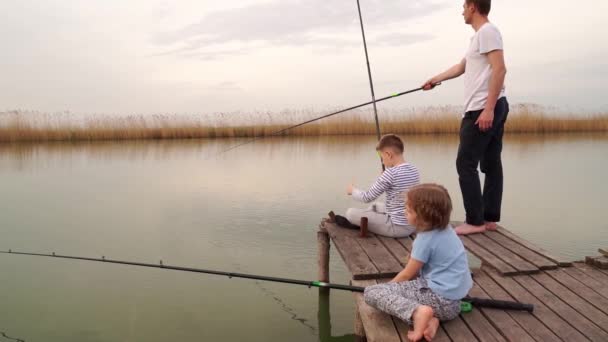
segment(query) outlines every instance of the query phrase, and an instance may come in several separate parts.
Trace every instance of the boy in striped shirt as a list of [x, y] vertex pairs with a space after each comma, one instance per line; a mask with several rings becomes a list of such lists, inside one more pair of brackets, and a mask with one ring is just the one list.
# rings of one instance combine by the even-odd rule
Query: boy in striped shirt
[[368, 230], [377, 234], [390, 237], [406, 237], [414, 232], [414, 227], [410, 225], [405, 215], [405, 197], [408, 190], [420, 183], [420, 176], [416, 167], [405, 161], [403, 154], [404, 150], [404, 144], [398, 136], [393, 134], [383, 135], [378, 144], [376, 149], [386, 169], [367, 192], [356, 188], [351, 183], [346, 192], [356, 200], [366, 203], [376, 200], [381, 194], [386, 193], [386, 204], [375, 203], [366, 209], [349, 208], [345, 215], [349, 222], [358, 226], [362, 217], [368, 217]]

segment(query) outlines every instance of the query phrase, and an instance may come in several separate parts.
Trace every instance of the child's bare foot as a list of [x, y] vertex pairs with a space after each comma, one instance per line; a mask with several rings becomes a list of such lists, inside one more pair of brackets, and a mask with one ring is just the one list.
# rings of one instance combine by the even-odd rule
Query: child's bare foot
[[477, 226], [465, 223], [461, 225], [460, 225], [455, 228], [455, 232], [459, 235], [465, 235], [477, 233], [481, 233], [486, 231], [486, 225]]
[[424, 338], [428, 341], [432, 341], [439, 327], [440, 322], [439, 321], [436, 317], [433, 317], [430, 321], [427, 328], [424, 330], [423, 334]]
[[493, 231], [497, 230], [497, 223], [495, 222], [485, 222], [485, 226], [487, 230], [489, 230]]
[[431, 307], [426, 305], [422, 305], [417, 307], [413, 314], [414, 330], [408, 331], [408, 339], [411, 341], [419, 341], [424, 337], [424, 333], [433, 317], [433, 311]]

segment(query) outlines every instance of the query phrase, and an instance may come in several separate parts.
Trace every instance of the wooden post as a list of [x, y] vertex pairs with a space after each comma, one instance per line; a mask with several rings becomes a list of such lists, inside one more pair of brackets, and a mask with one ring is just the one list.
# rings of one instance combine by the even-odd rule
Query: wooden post
[[360, 220], [360, 237], [363, 238], [367, 237], [368, 225], [368, 218], [366, 217], [362, 217]]
[[318, 280], [324, 282], [330, 282], [329, 271], [329, 257], [330, 245], [329, 236], [325, 228], [321, 227], [317, 233], [318, 251]]
[[355, 341], [360, 342], [365, 342], [367, 341], [365, 332], [364, 328], [358, 308], [356, 306], [355, 310], [354, 331], [355, 337]]

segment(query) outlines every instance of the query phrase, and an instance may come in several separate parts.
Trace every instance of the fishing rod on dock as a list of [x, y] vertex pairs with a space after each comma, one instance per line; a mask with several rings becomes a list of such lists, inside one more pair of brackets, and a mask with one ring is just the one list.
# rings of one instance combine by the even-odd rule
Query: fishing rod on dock
[[[408, 94], [416, 92], [425, 89], [422, 87], [412, 89], [374, 100], [361, 104], [344, 109], [328, 114], [312, 119], [299, 123], [295, 125], [272, 132], [268, 134], [256, 137], [242, 143], [233, 146], [226, 149], [221, 152], [224, 153], [265, 138], [279, 135], [285, 132], [313, 122], [326, 118], [339, 114], [366, 106], [370, 104], [381, 102], [389, 99], [399, 97]], [[433, 87], [440, 85], [442, 83], [436, 83]]]
[[[164, 265], [162, 260], [157, 264], [109, 259], [104, 256], [100, 258], [95, 258], [75, 256], [61, 255], [54, 253], [50, 254], [40, 253], [20, 252], [9, 250], [7, 251], [0, 251], [3, 254], [8, 254], [56, 258], [89, 261], [143, 267], [207, 274], [226, 276], [230, 278], [241, 278], [298, 285], [321, 288], [351, 291], [352, 292], [364, 292], [365, 287], [329, 283], [325, 282], [293, 279], [240, 273], [228, 272], [187, 267]], [[512, 310], [533, 311], [533, 305], [516, 302], [504, 301], [472, 297], [465, 297], [462, 301], [473, 306]]]

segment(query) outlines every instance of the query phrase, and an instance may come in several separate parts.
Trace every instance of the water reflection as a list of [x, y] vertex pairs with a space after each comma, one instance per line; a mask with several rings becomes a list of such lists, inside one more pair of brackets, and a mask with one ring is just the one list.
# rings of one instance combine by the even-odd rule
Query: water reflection
[[331, 314], [330, 311], [330, 291], [327, 289], [319, 289], [318, 292], [318, 315], [317, 315], [319, 331], [319, 342], [351, 342], [356, 341], [356, 336], [353, 334], [346, 334], [339, 336], [332, 336]]
[[[43, 167], [49, 163], [91, 158], [98, 160], [124, 159], [129, 160], [157, 160], [176, 159], [195, 156], [209, 161], [240, 157], [255, 153], [256, 158], [271, 159], [300, 158], [321, 153], [330, 156], [354, 156], [363, 151], [367, 153], [375, 144], [375, 138], [370, 136], [329, 136], [325, 137], [293, 137], [267, 138], [225, 153], [223, 151], [229, 147], [244, 141], [240, 139], [161, 140], [94, 142], [60, 142], [40, 144], [36, 143], [0, 144], [0, 159], [4, 166], [10, 165], [16, 171], [32, 166]], [[505, 147], [522, 157], [557, 144], [574, 144], [608, 142], [608, 133], [589, 133], [591, 134], [543, 135], [509, 135], [505, 137]], [[412, 145], [435, 153], [452, 153], [454, 148], [458, 143], [458, 137], [454, 135], [419, 135], [417, 136], [403, 136], [407, 148]]]
[[22, 340], [22, 339], [9, 336], [3, 331], [0, 331], [0, 337], [2, 337], [7, 340], [21, 342], [25, 342], [25, 340]]

